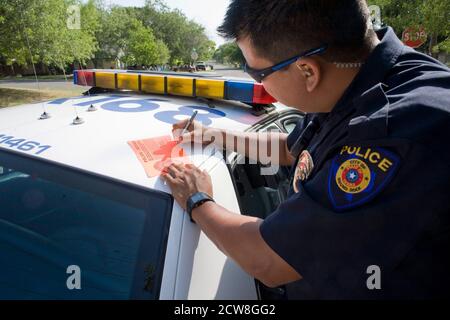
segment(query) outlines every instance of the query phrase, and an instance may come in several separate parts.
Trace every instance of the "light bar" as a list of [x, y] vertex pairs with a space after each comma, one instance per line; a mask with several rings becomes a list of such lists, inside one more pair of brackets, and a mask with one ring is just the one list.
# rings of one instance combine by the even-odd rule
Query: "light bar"
[[277, 101], [264, 89], [262, 84], [244, 80], [222, 80], [199, 77], [178, 76], [178, 75], [157, 74], [131, 73], [126, 71], [104, 70], [74, 70], [74, 84], [82, 86], [99, 87], [99, 88], [128, 90], [155, 94], [174, 95], [192, 97], [199, 97], [215, 99], [231, 100], [254, 104], [270, 104]]
[[127, 89], [135, 91], [139, 91], [139, 76], [134, 74], [117, 73], [117, 88], [120, 89]]

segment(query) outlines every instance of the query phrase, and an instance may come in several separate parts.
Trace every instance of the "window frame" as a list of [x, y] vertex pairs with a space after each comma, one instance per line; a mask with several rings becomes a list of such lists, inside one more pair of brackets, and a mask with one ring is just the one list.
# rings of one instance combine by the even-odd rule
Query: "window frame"
[[[284, 125], [285, 122], [295, 121], [297, 122], [307, 114], [297, 109], [290, 108], [288, 109], [284, 109], [280, 112], [274, 113], [270, 115], [261, 121], [249, 128], [246, 132], [260, 132], [267, 128], [271, 126], [277, 126], [281, 133], [288, 133]], [[231, 177], [233, 184], [235, 193], [238, 200], [239, 206], [242, 214], [245, 214], [243, 208], [241, 196], [240, 197], [237, 182], [234, 173], [236, 169], [237, 163], [240, 157], [236, 152], [232, 152], [228, 154], [224, 149], [223, 154], [224, 159], [227, 159], [227, 164], [228, 172]]]

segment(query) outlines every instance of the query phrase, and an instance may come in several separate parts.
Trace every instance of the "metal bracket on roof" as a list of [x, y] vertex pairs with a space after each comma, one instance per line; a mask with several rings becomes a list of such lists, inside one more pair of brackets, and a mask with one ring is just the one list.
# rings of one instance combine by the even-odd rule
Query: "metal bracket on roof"
[[197, 97], [198, 100], [206, 104], [208, 107], [213, 109], [217, 107], [213, 104], [213, 99], [210, 99], [201, 97]]
[[112, 91], [111, 89], [106, 89], [97, 87], [93, 87], [88, 90], [89, 91], [83, 92], [83, 95], [87, 96], [92, 95], [104, 93], [108, 93]]
[[73, 120], [72, 124], [75, 125], [80, 125], [84, 123], [84, 120], [78, 116]]
[[44, 111], [39, 118], [39, 120], [43, 120], [50, 119], [51, 117], [51, 116], [48, 112]]
[[276, 109], [274, 105], [262, 104], [251, 104], [252, 108], [252, 112], [251, 113], [256, 116], [261, 116], [269, 113]]

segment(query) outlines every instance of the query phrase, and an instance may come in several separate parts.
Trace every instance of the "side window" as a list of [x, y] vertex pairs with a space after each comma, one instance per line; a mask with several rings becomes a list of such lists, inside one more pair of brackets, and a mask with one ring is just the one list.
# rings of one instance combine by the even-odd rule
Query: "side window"
[[[232, 172], [242, 213], [245, 214], [264, 218], [271, 214], [287, 196], [289, 189], [290, 167], [280, 167], [276, 174], [262, 177], [261, 172], [262, 164], [248, 164], [248, 161], [240, 155], [236, 159], [235, 163], [232, 167]], [[275, 131], [287, 133], [291, 133], [294, 129], [298, 122], [303, 116], [297, 113], [293, 113], [282, 117], [278, 120], [260, 129], [260, 132]]]
[[294, 130], [297, 124], [297, 122], [293, 121], [287, 121], [283, 123], [285, 129], [287, 133], [292, 133]]
[[[41, 161], [27, 159], [4, 152], [0, 153], [0, 299], [158, 299], [172, 204], [170, 195], [148, 191], [134, 186], [123, 185], [73, 170], [65, 169]], [[75, 271], [71, 266], [76, 266], [80, 272]]]
[[282, 125], [287, 133], [289, 134], [293, 132], [298, 122], [302, 117], [298, 115], [291, 115], [281, 120]]
[[258, 131], [261, 132], [269, 132], [267, 131], [276, 132], [283, 132], [283, 130], [275, 124], [273, 124], [266, 127]]

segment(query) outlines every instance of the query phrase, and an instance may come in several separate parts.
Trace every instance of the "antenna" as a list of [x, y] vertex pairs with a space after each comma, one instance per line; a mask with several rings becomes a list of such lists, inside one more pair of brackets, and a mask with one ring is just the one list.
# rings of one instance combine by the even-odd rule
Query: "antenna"
[[[79, 125], [84, 123], [84, 122], [83, 118], [79, 117], [78, 112], [75, 105], [73, 105], [73, 106], [75, 113], [76, 116], [72, 123], [74, 125]], [[87, 111], [89, 112], [93, 112], [98, 110], [97, 109], [92, 103], [91, 105]], [[71, 49], [73, 55], [75, 56], [75, 52], [73, 47], [71, 43], [69, 41], [69, 45]], [[80, 59], [78, 59], [79, 66], [81, 71], [83, 71], [83, 67]], [[85, 72], [81, 72], [84, 82], [85, 83], [87, 83], [85, 74], [83, 73]], [[87, 93], [89, 97], [91, 97], [90, 92], [88, 89]]]
[[[73, 105], [74, 111], [76, 116], [72, 123], [74, 125], [79, 125], [84, 123], [84, 121], [83, 119], [79, 117], [78, 112], [75, 105]], [[89, 111], [96, 111], [96, 108], [92, 105], [91, 105], [88, 110]], [[66, 76], [65, 82], [68, 83], [67, 78]], [[94, 108], [95, 110], [91, 110], [91, 108]], [[81, 68], [81, 64], [80, 62], [80, 66]], [[86, 79], [84, 79], [85, 81], [86, 83]], [[69, 101], [71, 100], [69, 97]], [[90, 97], [90, 94], [89, 95]]]
[[[21, 11], [22, 20], [21, 21], [23, 32], [25, 35], [26, 40], [28, 48], [30, 55], [32, 65], [36, 83], [37, 85], [38, 90], [40, 99], [42, 101], [42, 94], [40, 88], [40, 86], [34, 62], [31, 48], [28, 35], [25, 29], [23, 22], [24, 18], [23, 15], [23, 11]], [[42, 102], [42, 105], [43, 112], [39, 118], [39, 120], [45, 120], [51, 118], [51, 115], [47, 112], [46, 111], [44, 102]]]
[[[89, 112], [93, 112], [97, 111], [97, 109], [92, 103], [89, 108], [86, 110]], [[82, 71], [82, 74], [84, 79], [84, 83], [88, 83], [86, 81], [86, 77], [84, 72], [83, 71], [83, 70], [81, 62], [79, 62], [81, 71]], [[89, 89], [87, 92], [87, 93], [89, 97], [91, 96], [90, 91]]]

